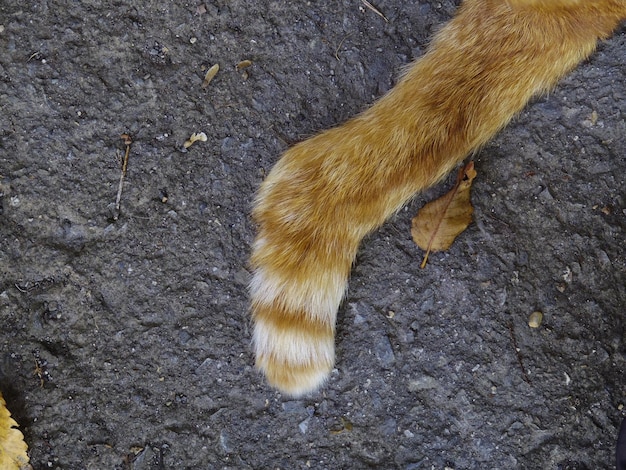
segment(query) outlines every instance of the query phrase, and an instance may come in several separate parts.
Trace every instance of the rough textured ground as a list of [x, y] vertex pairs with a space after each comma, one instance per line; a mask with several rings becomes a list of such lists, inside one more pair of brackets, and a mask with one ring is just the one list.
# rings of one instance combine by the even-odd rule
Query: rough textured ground
[[[611, 469], [621, 406], [625, 401], [626, 205], [626, 36], [623, 28], [547, 97], [539, 98], [474, 159], [479, 174], [474, 184], [475, 221], [447, 253], [432, 255], [427, 269], [419, 269], [421, 253], [410, 240], [410, 219], [423, 202], [447, 191], [449, 181], [421, 196], [363, 244], [338, 323], [338, 361], [330, 382], [320, 393], [294, 402], [268, 388], [252, 366], [246, 292], [249, 246], [255, 232], [248, 215], [255, 188], [287, 145], [356, 114], [393, 85], [402, 66], [422, 53], [436, 28], [453, 15], [456, 1], [376, 1], [387, 22], [356, 0], [313, 2], [222, 0], [208, 2], [37, 1], [2, 0], [0, 10], [0, 387], [25, 433], [35, 469], [260, 469], [264, 468], [537, 469]], [[125, 145], [119, 136], [126, 131], [133, 139], [118, 221], [112, 219]], [[207, 68], [218, 62], [222, 69], [206, 89], [200, 86]], [[542, 327], [530, 330], [526, 319], [536, 309], [545, 313]], [[183, 151], [184, 140], [202, 130], [209, 138]], [[253, 62], [245, 71], [234, 68], [242, 59]]]

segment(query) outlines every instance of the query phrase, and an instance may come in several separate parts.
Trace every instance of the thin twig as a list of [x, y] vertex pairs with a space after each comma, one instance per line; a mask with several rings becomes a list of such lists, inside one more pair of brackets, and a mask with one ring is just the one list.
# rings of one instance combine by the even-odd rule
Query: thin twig
[[376, 8], [368, 1], [366, 0], [361, 0], [364, 5], [382, 18], [383, 18], [385, 22], [389, 23], [389, 20]]
[[27, 290], [22, 288], [16, 283], [14, 283], [14, 285], [18, 290], [18, 291], [22, 293], [26, 293], [29, 291]]
[[132, 140], [129, 134], [124, 133], [120, 136], [123, 139], [126, 146], [125, 154], [122, 165], [122, 170], [120, 178], [116, 200], [115, 209], [113, 220], [118, 220], [120, 214], [121, 198], [123, 186], [124, 179], [126, 175], [129, 157], [130, 147], [132, 143]]
[[514, 335], [513, 323], [509, 321], [508, 327], [513, 346], [516, 354], [517, 359], [523, 375], [524, 380], [531, 385], [531, 381], [524, 367], [521, 353], [517, 345], [515, 334]]
[[341, 48], [346, 39], [350, 37], [350, 35], [346, 35], [340, 42], [335, 51], [335, 57], [338, 62], [339, 60], [339, 51]]

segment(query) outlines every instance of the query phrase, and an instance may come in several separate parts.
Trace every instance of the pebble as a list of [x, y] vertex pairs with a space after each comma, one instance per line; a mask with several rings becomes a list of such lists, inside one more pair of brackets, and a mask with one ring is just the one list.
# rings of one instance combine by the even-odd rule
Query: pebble
[[230, 439], [227, 433], [223, 430], [220, 433], [219, 439], [220, 447], [227, 453], [231, 453], [232, 449], [230, 445]]
[[389, 339], [385, 336], [380, 338], [377, 342], [375, 348], [375, 353], [377, 358], [380, 362], [383, 367], [390, 367], [395, 361], [395, 356], [392, 349]]
[[306, 418], [306, 419], [299, 423], [299, 429], [302, 434], [306, 434], [310, 420], [310, 418]]
[[410, 381], [408, 387], [409, 391], [413, 392], [421, 390], [434, 389], [440, 387], [436, 379], [430, 376], [426, 376], [426, 375]]

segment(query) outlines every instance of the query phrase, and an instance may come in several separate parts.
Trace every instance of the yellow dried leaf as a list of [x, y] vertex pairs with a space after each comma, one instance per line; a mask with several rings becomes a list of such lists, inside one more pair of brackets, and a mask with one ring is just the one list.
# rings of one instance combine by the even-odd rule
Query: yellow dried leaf
[[252, 61], [247, 59], [241, 61], [237, 64], [236, 65], [236, 70], [239, 71], [252, 65]]
[[205, 133], [203, 132], [199, 132], [201, 133], [193, 133], [188, 140], [184, 142], [184, 148], [188, 148], [194, 143], [197, 141], [205, 142], [207, 141], [207, 137]]
[[543, 313], [540, 311], [535, 311], [529, 316], [528, 325], [532, 328], [538, 328], [541, 324], [543, 320]]
[[457, 181], [453, 189], [440, 198], [425, 205], [412, 220], [412, 228], [411, 233], [416, 244], [426, 252], [421, 267], [425, 267], [430, 251], [443, 251], [449, 248], [457, 236], [464, 231], [472, 220], [473, 208], [470, 201], [470, 190], [472, 182], [477, 174], [472, 161], [463, 168], [459, 172]]
[[29, 464], [29, 458], [27, 454], [27, 446], [23, 439], [23, 435], [17, 428], [18, 425], [6, 407], [5, 401], [0, 392], [0, 469], [7, 470], [24, 470], [33, 468]]
[[211, 67], [210, 67], [206, 73], [203, 81], [201, 87], [204, 88], [208, 87], [211, 81], [219, 71], [219, 64], [215, 64]]

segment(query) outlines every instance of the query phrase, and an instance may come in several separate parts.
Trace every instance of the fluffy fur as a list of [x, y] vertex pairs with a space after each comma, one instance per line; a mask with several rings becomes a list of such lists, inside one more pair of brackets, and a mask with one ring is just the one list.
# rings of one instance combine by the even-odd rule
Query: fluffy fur
[[470, 153], [481, 147], [537, 94], [545, 92], [594, 50], [597, 40], [608, 36], [626, 15], [626, 0], [465, 0], [454, 17], [436, 36], [426, 54], [414, 63], [397, 85], [371, 108], [343, 125], [296, 144], [283, 155], [260, 187], [252, 214], [259, 227], [251, 259], [254, 274], [250, 287], [256, 364], [272, 386], [295, 397], [319, 388], [334, 365], [334, 332], [337, 313], [360, 241], [406, 203], [417, 192], [437, 182]]

